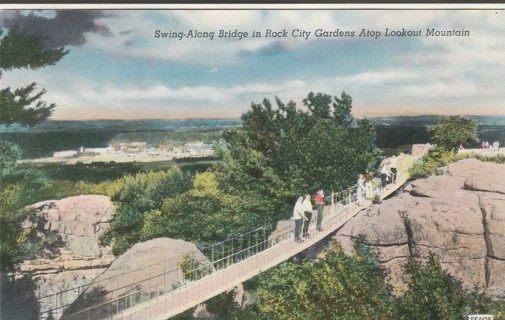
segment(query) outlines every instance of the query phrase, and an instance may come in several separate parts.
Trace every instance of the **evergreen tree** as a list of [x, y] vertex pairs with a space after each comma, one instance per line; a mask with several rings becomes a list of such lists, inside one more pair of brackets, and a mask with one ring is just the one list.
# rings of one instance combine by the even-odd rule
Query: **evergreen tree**
[[[0, 78], [3, 71], [10, 71], [14, 69], [28, 69], [32, 70], [56, 64], [68, 51], [63, 48], [45, 48], [41, 39], [35, 36], [23, 34], [12, 28], [7, 35], [3, 36], [3, 30], [0, 28]], [[15, 89], [5, 88], [0, 90], [0, 123], [9, 126], [15, 123], [25, 126], [33, 126], [48, 118], [52, 113], [56, 105], [46, 103], [40, 99], [46, 93], [45, 88], [36, 93], [36, 83], [34, 82], [24, 87]]]

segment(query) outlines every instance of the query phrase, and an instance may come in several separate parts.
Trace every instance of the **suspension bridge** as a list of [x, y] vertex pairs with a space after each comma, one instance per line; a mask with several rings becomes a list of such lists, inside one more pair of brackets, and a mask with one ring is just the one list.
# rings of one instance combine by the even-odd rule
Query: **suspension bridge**
[[[158, 264], [135, 270], [94, 283], [87, 288], [83, 287], [77, 288], [79, 294], [84, 295], [85, 306], [65, 305], [61, 304], [40, 312], [40, 319], [57, 318], [68, 320], [123, 319], [127, 320], [146, 319], [167, 319], [198, 305], [219, 294], [232, 289], [247, 280], [285, 261], [322, 240], [337, 230], [360, 211], [371, 205], [371, 200], [358, 199], [357, 186], [332, 194], [323, 211], [322, 230], [317, 230], [314, 218], [309, 225], [307, 236], [301, 244], [294, 241], [294, 223], [287, 223], [288, 227], [280, 230], [269, 225], [198, 250], [206, 257], [202, 259], [191, 253], [178, 259], [175, 264], [168, 261], [162, 261]], [[400, 173], [393, 182], [383, 187], [379, 185], [370, 189], [370, 197], [386, 198], [402, 186], [409, 178], [407, 167]], [[52, 299], [56, 294], [46, 298]]]

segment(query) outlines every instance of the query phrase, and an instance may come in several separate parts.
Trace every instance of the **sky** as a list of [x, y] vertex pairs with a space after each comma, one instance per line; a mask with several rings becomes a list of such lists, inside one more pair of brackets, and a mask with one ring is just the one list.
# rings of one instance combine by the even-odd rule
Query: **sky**
[[[128, 119], [237, 118], [248, 110], [252, 102], [259, 103], [266, 97], [272, 101], [277, 97], [284, 102], [293, 101], [301, 108], [308, 92], [320, 92], [338, 97], [344, 91], [353, 97], [353, 113], [358, 116], [418, 115], [422, 114], [505, 115], [505, 11], [500, 9], [474, 10], [338, 10], [275, 10], [257, 8], [246, 10], [60, 10], [0, 10], [0, 24], [6, 33], [13, 26], [24, 32], [42, 37], [47, 48], [64, 47], [71, 51], [55, 65], [36, 70], [15, 70], [2, 72], [0, 87], [18, 88], [35, 81], [39, 88], [48, 90], [42, 99], [57, 106], [51, 120]], [[439, 36], [427, 35], [427, 29], [437, 31], [468, 31], [467, 35]], [[248, 37], [219, 37], [220, 29], [224, 32], [248, 32]], [[192, 37], [190, 30], [194, 34], [199, 32], [214, 33], [214, 37]], [[412, 31], [411, 35], [401, 35], [403, 30]], [[348, 35], [339, 35], [340, 31], [348, 31]], [[162, 32], [172, 37], [161, 38]], [[252, 38], [253, 30], [260, 33]], [[185, 34], [180, 40], [177, 33]]]

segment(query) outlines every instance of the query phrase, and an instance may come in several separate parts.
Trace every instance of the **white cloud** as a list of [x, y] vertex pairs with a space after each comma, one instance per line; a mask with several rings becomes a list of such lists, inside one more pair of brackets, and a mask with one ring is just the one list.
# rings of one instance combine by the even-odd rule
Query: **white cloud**
[[[382, 107], [397, 110], [405, 106], [420, 106], [418, 110], [441, 110], [440, 106], [468, 108], [483, 105], [497, 111], [505, 99], [505, 38], [502, 34], [505, 29], [504, 11], [452, 11], [448, 10], [422, 11], [394, 10], [376, 11], [289, 11], [239, 11], [119, 11], [115, 17], [103, 18], [99, 22], [106, 24], [116, 36], [107, 38], [89, 33], [85, 50], [98, 49], [119, 59], [130, 57], [171, 61], [202, 68], [206, 74], [219, 74], [223, 71], [241, 73], [240, 64], [249, 57], [240, 54], [246, 52], [252, 53], [270, 48], [287, 51], [304, 49], [307, 45], [327, 50], [328, 41], [343, 41], [342, 39], [324, 40], [312, 38], [308, 40], [263, 38], [255, 39], [154, 39], [154, 30], [172, 31], [203, 30], [216, 31], [220, 29], [246, 31], [272, 29], [278, 30], [295, 28], [311, 31], [320, 28], [329, 30], [394, 29], [424, 30], [430, 27], [470, 30], [471, 36], [466, 38], [430, 37], [367, 40], [356, 38], [348, 46], [351, 51], [358, 41], [368, 41], [370, 47], [362, 47], [370, 52], [364, 59], [375, 59], [371, 52], [381, 55], [384, 46], [398, 46], [397, 52], [380, 65], [372, 61], [366, 70], [351, 72], [345, 76], [339, 75], [304, 78], [295, 67], [289, 80], [278, 80], [274, 75], [269, 78], [238, 78], [232, 87], [220, 83], [202, 82], [183, 86], [146, 77], [145, 83], [131, 83], [128, 78], [114, 83], [86, 78], [82, 75], [55, 74], [48, 71], [18, 71], [4, 74], [2, 82], [14, 86], [27, 85], [26, 79], [34, 79], [48, 90], [44, 100], [57, 102], [59, 106], [55, 115], [60, 118], [71, 117], [77, 112], [91, 116], [117, 109], [117, 117], [142, 116], [152, 107], [153, 114], [174, 109], [168, 116], [175, 114], [176, 110], [192, 110], [202, 113], [222, 110], [238, 116], [251, 101], [260, 102], [263, 97], [279, 96], [282, 100], [295, 100], [299, 105], [309, 91], [337, 94], [344, 90], [353, 96], [356, 110], [366, 112], [365, 108]], [[324, 59], [312, 62], [314, 57], [306, 55], [305, 59], [311, 62], [310, 66], [299, 65], [301, 69], [325, 63]], [[327, 59], [339, 59], [338, 53], [328, 52]], [[124, 46], [127, 41], [133, 45]]]

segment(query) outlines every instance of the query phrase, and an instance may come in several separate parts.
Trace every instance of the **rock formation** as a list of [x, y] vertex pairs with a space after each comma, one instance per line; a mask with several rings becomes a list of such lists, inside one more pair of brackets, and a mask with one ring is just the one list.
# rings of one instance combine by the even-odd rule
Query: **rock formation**
[[[83, 195], [59, 200], [43, 201], [30, 206], [36, 212], [36, 222], [25, 222], [24, 227], [34, 227], [37, 231], [38, 236], [42, 237], [50, 232], [55, 234], [57, 239], [55, 243], [32, 259], [26, 261], [19, 266], [18, 271], [2, 282], [2, 315], [9, 319], [39, 319], [39, 312], [43, 319], [58, 316], [62, 311], [61, 307], [72, 303], [84, 289], [81, 287], [88, 284], [108, 267], [114, 259], [110, 247], [98, 247], [98, 236], [107, 228], [109, 220], [114, 212], [114, 207], [109, 197], [96, 195]], [[20, 308], [20, 303], [26, 307]]]
[[[65, 312], [69, 319], [85, 319], [109, 316], [117, 312], [131, 307], [139, 303], [154, 298], [178, 287], [186, 282], [199, 277], [206, 273], [216, 271], [209, 261], [197, 248], [194, 244], [185, 241], [166, 238], [158, 238], [141, 243], [136, 244], [125, 253], [117, 258], [106, 271], [98, 276], [93, 282]], [[91, 313], [79, 312], [100, 305], [100, 307], [91, 309]], [[106, 300], [108, 304], [101, 304]]]
[[402, 267], [410, 256], [424, 260], [431, 251], [437, 255], [443, 268], [448, 270], [451, 275], [460, 280], [466, 289], [484, 291], [494, 297], [505, 298], [505, 279], [502, 275], [505, 271], [505, 165], [485, 162], [474, 159], [465, 159], [438, 170], [437, 175], [411, 182], [405, 189], [403, 193], [361, 212], [338, 231], [335, 237], [348, 253], [352, 253], [354, 240], [361, 234], [365, 235], [372, 246], [376, 247], [380, 261], [390, 272], [389, 282], [393, 285], [396, 293], [401, 293], [405, 288]]

